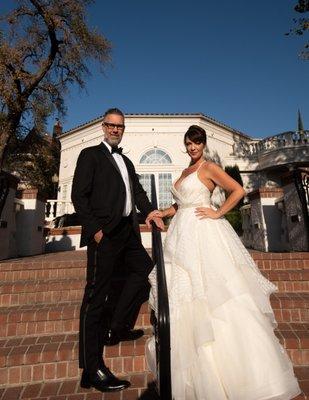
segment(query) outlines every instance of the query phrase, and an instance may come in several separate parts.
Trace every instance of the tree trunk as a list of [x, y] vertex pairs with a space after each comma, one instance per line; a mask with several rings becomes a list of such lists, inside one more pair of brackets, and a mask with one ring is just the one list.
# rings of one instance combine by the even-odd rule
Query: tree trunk
[[14, 121], [10, 121], [9, 118], [5, 118], [7, 119], [1, 121], [2, 123], [0, 127], [0, 171], [2, 170], [6, 155], [6, 150], [9, 143], [11, 139], [15, 134], [16, 129], [18, 124]]

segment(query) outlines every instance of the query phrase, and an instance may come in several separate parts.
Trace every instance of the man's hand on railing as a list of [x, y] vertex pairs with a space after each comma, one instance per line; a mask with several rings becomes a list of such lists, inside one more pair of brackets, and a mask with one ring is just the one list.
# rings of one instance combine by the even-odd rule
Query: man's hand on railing
[[146, 224], [148, 228], [151, 228], [151, 222], [153, 221], [157, 227], [161, 230], [164, 230], [164, 224], [163, 219], [157, 216], [158, 210], [153, 210], [155, 211], [150, 212], [147, 217], [145, 221]]

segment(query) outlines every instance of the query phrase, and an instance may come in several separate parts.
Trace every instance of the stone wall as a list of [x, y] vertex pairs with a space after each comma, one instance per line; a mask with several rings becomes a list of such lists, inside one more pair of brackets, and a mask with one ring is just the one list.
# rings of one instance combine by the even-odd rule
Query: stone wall
[[9, 188], [7, 197], [2, 212], [0, 223], [0, 260], [16, 256], [16, 246], [15, 237], [16, 233], [15, 210], [15, 198], [18, 179], [14, 176], [5, 172], [1, 172], [1, 175], [7, 180]]
[[280, 188], [269, 188], [263, 187], [248, 193], [248, 198], [251, 205], [242, 207], [244, 238], [244, 243], [247, 247], [262, 251], [282, 251], [284, 250], [281, 239], [281, 223], [282, 215], [276, 204], [277, 200], [282, 197], [284, 191]]
[[288, 172], [282, 177], [284, 197], [285, 212], [286, 218], [286, 226], [290, 251], [309, 251], [309, 233], [308, 233], [304, 217], [301, 202], [293, 178], [292, 172]]
[[26, 256], [38, 254], [42, 254], [44, 252], [45, 242], [44, 231], [45, 203], [46, 199], [42, 196], [40, 194], [37, 189], [25, 189], [18, 191], [17, 196], [22, 202], [22, 206], [16, 213], [16, 244], [18, 256]]

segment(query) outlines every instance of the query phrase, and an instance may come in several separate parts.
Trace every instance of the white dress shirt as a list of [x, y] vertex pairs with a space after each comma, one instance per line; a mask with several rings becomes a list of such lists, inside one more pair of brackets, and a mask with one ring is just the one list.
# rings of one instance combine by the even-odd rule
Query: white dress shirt
[[108, 148], [118, 166], [121, 173], [122, 178], [124, 182], [126, 190], [126, 199], [123, 214], [124, 217], [129, 216], [132, 210], [132, 203], [130, 186], [129, 175], [124, 161], [122, 156], [120, 154], [116, 153], [112, 153], [112, 147], [105, 141], [103, 141], [104, 145]]

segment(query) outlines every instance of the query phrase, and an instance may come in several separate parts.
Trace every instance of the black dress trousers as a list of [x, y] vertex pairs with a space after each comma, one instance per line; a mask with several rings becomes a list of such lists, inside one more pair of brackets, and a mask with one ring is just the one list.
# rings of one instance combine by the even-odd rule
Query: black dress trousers
[[99, 244], [94, 241], [88, 245], [87, 254], [87, 281], [80, 314], [79, 360], [79, 367], [91, 372], [95, 372], [102, 364], [103, 342], [104, 331], [103, 327], [106, 316], [105, 302], [109, 293], [112, 275], [117, 260], [121, 257], [129, 273], [113, 314], [111, 322], [111, 328], [117, 330], [123, 328], [128, 324], [136, 305], [136, 301], [147, 284], [148, 276], [153, 267], [152, 261], [133, 228], [131, 217], [124, 217], [116, 228], [110, 233], [104, 236]]

